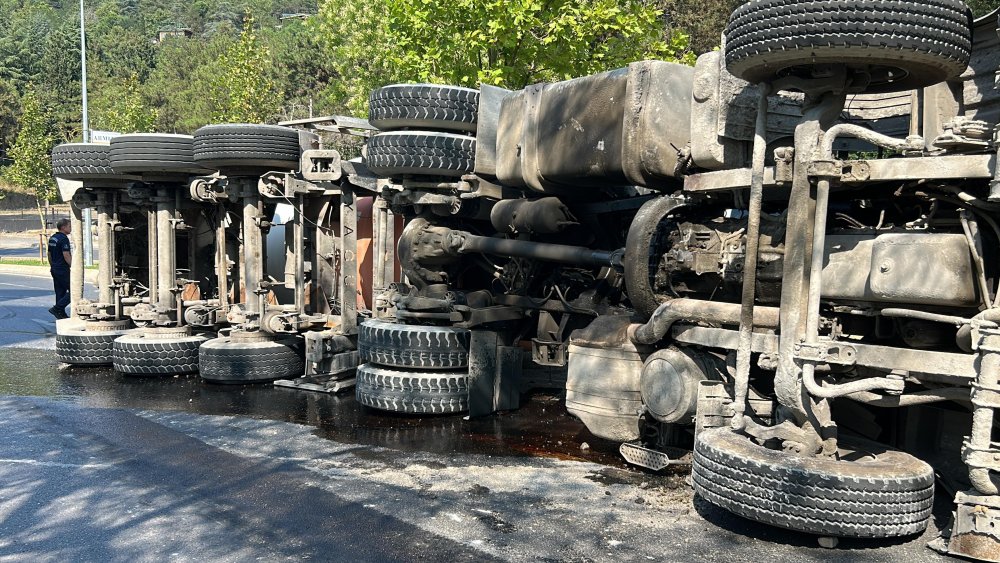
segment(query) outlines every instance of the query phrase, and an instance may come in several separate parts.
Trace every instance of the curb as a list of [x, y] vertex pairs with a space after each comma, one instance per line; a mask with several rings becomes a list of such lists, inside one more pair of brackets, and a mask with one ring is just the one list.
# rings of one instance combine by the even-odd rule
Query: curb
[[[44, 278], [52, 278], [46, 266], [36, 266], [12, 264], [4, 264], [0, 261], [0, 273], [16, 274]], [[85, 269], [84, 276], [85, 283], [96, 284], [97, 280], [97, 270], [92, 270]]]

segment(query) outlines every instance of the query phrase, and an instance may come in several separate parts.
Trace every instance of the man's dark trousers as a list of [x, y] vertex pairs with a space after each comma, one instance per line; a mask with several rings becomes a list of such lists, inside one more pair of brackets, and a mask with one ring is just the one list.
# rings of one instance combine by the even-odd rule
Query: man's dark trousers
[[56, 301], [55, 308], [61, 311], [65, 312], [65, 308], [70, 304], [70, 269], [59, 268], [50, 270], [53, 280]]

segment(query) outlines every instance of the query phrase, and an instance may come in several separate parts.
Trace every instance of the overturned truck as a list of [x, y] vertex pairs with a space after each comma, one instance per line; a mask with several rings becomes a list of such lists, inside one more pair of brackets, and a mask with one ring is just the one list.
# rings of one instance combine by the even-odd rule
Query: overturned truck
[[567, 407], [597, 436], [620, 442], [627, 460], [655, 469], [668, 465], [671, 446], [693, 446], [693, 487], [707, 501], [753, 520], [828, 537], [895, 537], [924, 531], [934, 502], [935, 472], [958, 504], [951, 533], [938, 547], [952, 553], [997, 561], [1000, 546], [994, 410], [1000, 406], [1000, 183], [994, 133], [998, 120], [996, 14], [973, 23], [965, 3], [955, 0], [904, 1], [754, 0], [737, 8], [728, 24], [722, 51], [701, 56], [694, 68], [654, 60], [580, 79], [510, 91], [483, 86], [479, 91], [428, 85], [392, 85], [372, 93], [370, 122], [381, 130], [366, 145], [365, 166], [381, 178], [376, 187], [385, 206], [408, 219], [397, 246], [405, 282], [389, 284], [358, 331], [357, 399], [367, 405], [389, 411], [482, 414], [516, 406], [519, 387], [565, 380]]

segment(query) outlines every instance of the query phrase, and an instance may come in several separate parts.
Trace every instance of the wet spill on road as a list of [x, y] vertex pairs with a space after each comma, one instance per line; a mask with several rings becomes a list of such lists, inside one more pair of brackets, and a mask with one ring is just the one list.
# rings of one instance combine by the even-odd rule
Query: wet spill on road
[[[435, 417], [392, 416], [362, 407], [355, 402], [352, 390], [338, 396], [273, 387], [269, 385], [227, 386], [207, 384], [197, 377], [137, 378], [117, 374], [109, 367], [60, 367], [52, 351], [3, 347], [0, 351], [0, 395], [40, 396], [73, 401], [88, 407], [185, 411], [199, 414], [244, 416], [310, 425], [316, 428], [317, 435], [343, 443], [382, 446], [399, 450], [445, 454], [454, 453], [505, 456], [536, 456], [595, 462], [621, 469], [626, 468], [617, 453], [618, 444], [600, 440], [589, 434], [581, 423], [566, 412], [562, 397], [556, 392], [537, 392], [523, 396], [520, 410], [471, 420], [459, 416]], [[627, 474], [633, 471], [619, 471], [615, 474]]]

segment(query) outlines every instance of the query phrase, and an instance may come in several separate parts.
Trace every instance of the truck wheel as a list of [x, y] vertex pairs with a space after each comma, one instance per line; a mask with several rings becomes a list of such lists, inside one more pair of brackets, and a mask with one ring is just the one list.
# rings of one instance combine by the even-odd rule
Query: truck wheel
[[64, 143], [53, 148], [51, 158], [53, 175], [62, 178], [71, 180], [106, 179], [122, 179], [122, 174], [116, 172], [110, 165], [110, 146], [90, 143]]
[[255, 169], [294, 170], [298, 168], [301, 151], [298, 132], [294, 129], [282, 126], [255, 124], [224, 124], [204, 126], [195, 132], [193, 143], [194, 160], [201, 166], [213, 169]]
[[626, 290], [633, 307], [643, 319], [648, 319], [652, 314], [668, 297], [658, 295], [654, 290], [654, 278], [661, 255], [666, 250], [661, 243], [664, 236], [662, 227], [668, 214], [683, 206], [683, 200], [671, 197], [662, 197], [646, 202], [637, 213], [630, 226], [627, 236], [625, 253], [623, 260]]
[[410, 128], [430, 130], [458, 131], [475, 133], [478, 117], [479, 91], [469, 88], [423, 84], [397, 84], [383, 87], [372, 91], [369, 100], [369, 120], [372, 125], [383, 131]]
[[57, 320], [57, 331], [55, 344], [56, 350], [56, 355], [60, 362], [73, 365], [108, 365], [113, 363], [113, 343], [119, 337], [133, 332], [130, 321], [112, 322], [83, 322], [73, 319]]
[[367, 320], [359, 327], [358, 346], [361, 361], [379, 365], [408, 368], [447, 369], [463, 368], [468, 366], [468, 353], [470, 341], [470, 333], [469, 329], [439, 326], [409, 325], [378, 320]]
[[823, 64], [843, 64], [864, 69], [872, 75], [868, 92], [892, 92], [928, 86], [960, 75], [968, 66], [971, 50], [971, 14], [962, 0], [837, 0], [753, 0], [738, 7], [732, 14], [725, 32], [725, 57], [728, 70], [738, 77], [754, 83], [796, 73], [797, 68]]
[[357, 368], [356, 379], [356, 399], [362, 405], [376, 409], [402, 413], [427, 414], [442, 414], [462, 412], [468, 410], [468, 373], [464, 371], [405, 371], [380, 367], [369, 364], [362, 364]]
[[195, 163], [193, 151], [193, 137], [188, 135], [164, 134], [129, 134], [113, 138], [110, 143], [110, 164], [116, 172], [129, 174], [152, 173], [172, 173], [189, 174], [208, 173], [209, 171]]
[[364, 163], [375, 174], [382, 177], [398, 177], [404, 175], [448, 176], [455, 177], [471, 173], [475, 167], [476, 139], [464, 135], [429, 132], [395, 132], [375, 135], [368, 142]]
[[926, 528], [932, 509], [934, 490], [934, 473], [929, 465], [905, 453], [882, 448], [877, 445], [861, 446], [842, 439], [838, 458], [800, 457], [766, 448], [727, 428], [702, 431], [696, 440], [692, 473], [695, 491], [704, 499], [735, 514], [756, 521], [797, 531], [837, 537], [879, 538], [905, 536], [922, 532]]
[[199, 375], [207, 381], [215, 383], [232, 384], [241, 384], [270, 381], [277, 379], [298, 377], [303, 376], [305, 371], [302, 348], [298, 341], [290, 340], [273, 340], [264, 338], [254, 341], [245, 341], [235, 340], [231, 337], [219, 337], [208, 341], [199, 348]]
[[198, 349], [207, 339], [202, 335], [185, 335], [171, 329], [159, 329], [153, 328], [141, 332], [120, 337], [113, 342], [113, 366], [116, 371], [133, 375], [169, 375], [194, 373], [198, 371]]

